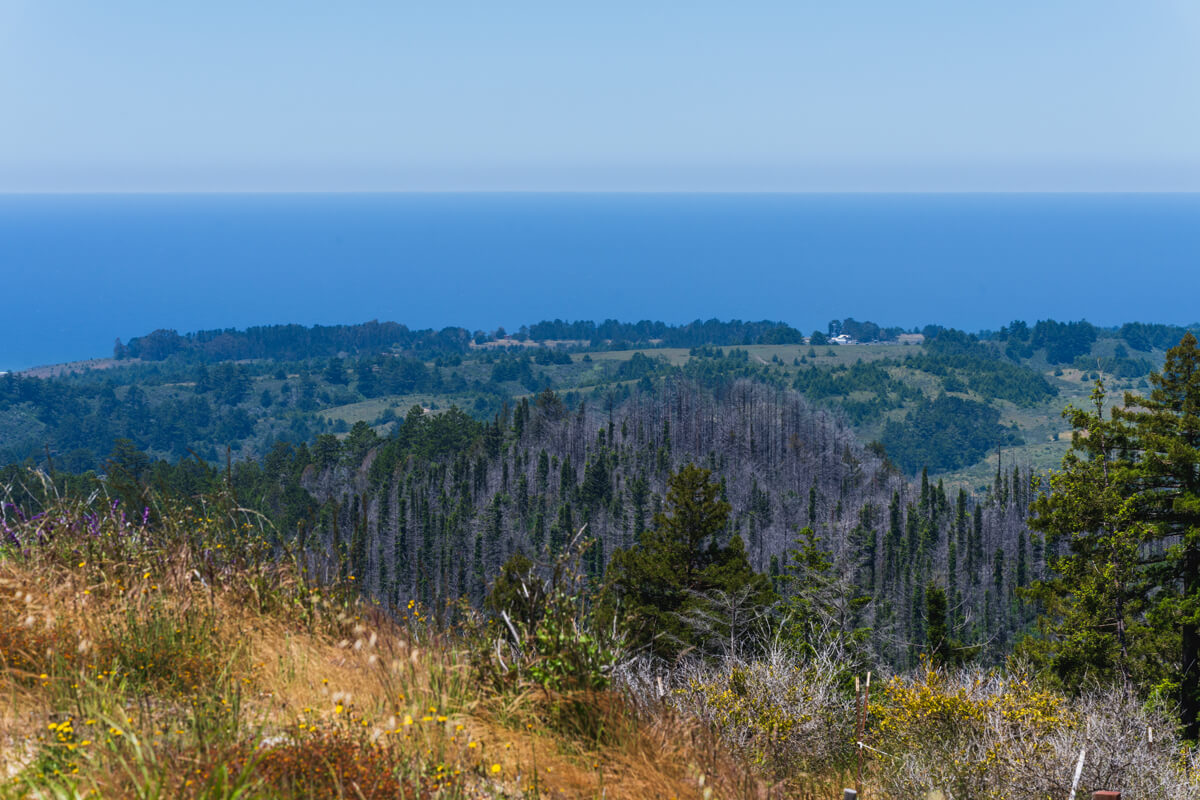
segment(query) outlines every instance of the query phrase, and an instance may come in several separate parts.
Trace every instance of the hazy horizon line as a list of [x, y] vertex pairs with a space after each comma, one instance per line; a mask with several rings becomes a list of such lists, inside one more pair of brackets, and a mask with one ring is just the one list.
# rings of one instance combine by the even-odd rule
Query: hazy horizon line
[[822, 195], [1110, 195], [1200, 195], [1199, 187], [1194, 189], [798, 189], [794, 190], [782, 189], [144, 189], [68, 189], [0, 190], [0, 197], [57, 196], [155, 196], [204, 195], [221, 196], [244, 195], [563, 195]]

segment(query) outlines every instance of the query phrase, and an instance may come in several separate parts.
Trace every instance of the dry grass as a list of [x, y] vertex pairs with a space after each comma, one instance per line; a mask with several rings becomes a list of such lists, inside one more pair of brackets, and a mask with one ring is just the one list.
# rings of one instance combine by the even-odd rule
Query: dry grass
[[[6, 511], [0, 537], [0, 797], [228, 798], [525, 797], [665, 798], [766, 797], [766, 789], [729, 755], [700, 724], [664, 710], [653, 715], [633, 709], [614, 691], [562, 695], [527, 686], [502, 694], [484, 689], [473, 674], [471, 642], [458, 633], [435, 630], [420, 607], [396, 621], [354, 598], [349, 588], [311, 586], [285, 552], [270, 550], [253, 520], [233, 507], [215, 505], [157, 509], [158, 524], [126, 519], [106, 502], [54, 504], [41, 518], [23, 520]], [[587, 725], [571, 730], [579, 707], [592, 715]]]

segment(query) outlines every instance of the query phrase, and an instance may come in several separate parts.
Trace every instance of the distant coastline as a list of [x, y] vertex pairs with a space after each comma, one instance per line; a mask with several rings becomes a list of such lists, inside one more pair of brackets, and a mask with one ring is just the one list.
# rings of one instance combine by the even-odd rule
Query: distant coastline
[[1140, 319], [1188, 324], [1194, 321], [1200, 247], [1200, 194], [1035, 195], [1011, 194], [901, 195], [837, 194], [303, 194], [299, 195], [0, 195], [0, 239], [8, 301], [0, 327], [0, 371], [109, 356], [113, 341], [168, 327], [181, 331], [278, 323], [331, 324], [391, 319], [416, 327], [512, 328], [538, 319], [779, 319], [807, 331], [846, 315], [904, 327], [935, 321], [970, 330], [995, 329], [1015, 318], [1087, 319], [1102, 326]]

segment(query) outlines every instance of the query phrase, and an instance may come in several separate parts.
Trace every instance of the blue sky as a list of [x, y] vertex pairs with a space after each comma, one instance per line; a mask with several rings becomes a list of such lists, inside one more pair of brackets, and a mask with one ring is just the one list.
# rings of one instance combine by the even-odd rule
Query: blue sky
[[563, 2], [378, 2], [90, 0], [0, 0], [0, 191], [347, 191], [574, 190], [691, 191], [1200, 190], [1200, 4], [1194, 0], [1050, 0], [974, 3], [957, 0], [851, 0], [847, 2]]

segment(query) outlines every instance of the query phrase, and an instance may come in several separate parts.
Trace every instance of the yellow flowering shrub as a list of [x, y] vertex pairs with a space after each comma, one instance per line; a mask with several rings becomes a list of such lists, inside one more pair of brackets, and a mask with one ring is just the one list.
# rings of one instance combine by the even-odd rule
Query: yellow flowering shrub
[[753, 762], [780, 777], [816, 767], [827, 769], [845, 760], [852, 751], [853, 729], [853, 700], [838, 684], [838, 657], [820, 655], [806, 660], [781, 652], [773, 652], [753, 661], [728, 660], [711, 666], [700, 662], [685, 665], [672, 696], [673, 705], [696, 715], [712, 725], [724, 741]]
[[879, 750], [900, 756], [881, 758], [881, 771], [896, 794], [940, 789], [950, 797], [1008, 797], [1008, 777], [1017, 765], [1031, 768], [1052, 753], [1051, 734], [1076, 724], [1063, 696], [1031, 686], [1026, 678], [1007, 679], [981, 671], [951, 675], [931, 667], [914, 676], [892, 678], [871, 706], [872, 736]]
[[1103, 789], [1119, 790], [1131, 797], [1200, 797], [1200, 786], [1189, 778], [1172, 721], [1147, 707], [1130, 690], [1110, 689], [1072, 698], [1034, 685], [1026, 676], [971, 670], [948, 672], [928, 667], [916, 673], [891, 679], [870, 705], [869, 745], [875, 749], [875, 774], [888, 798], [922, 797], [936, 789], [948, 800], [1047, 800], [1067, 797], [1081, 749], [1086, 751], [1078, 797]]

